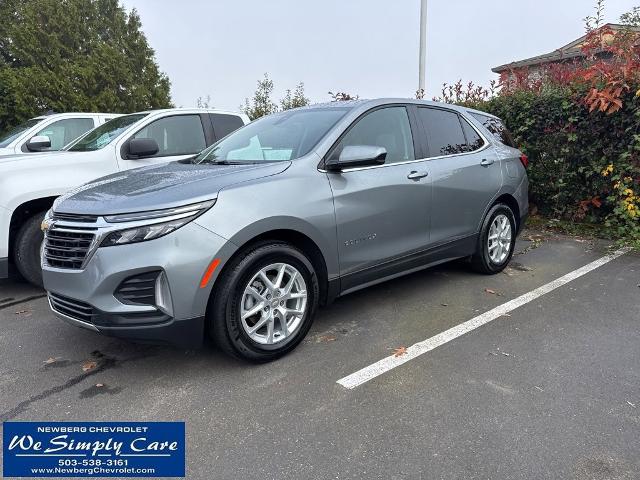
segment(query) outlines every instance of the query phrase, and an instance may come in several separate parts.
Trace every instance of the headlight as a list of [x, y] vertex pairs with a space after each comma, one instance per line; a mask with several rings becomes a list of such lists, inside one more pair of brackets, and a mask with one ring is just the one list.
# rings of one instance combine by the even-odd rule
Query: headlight
[[101, 246], [110, 246], [134, 243], [155, 239], [171, 233], [199, 216], [215, 204], [214, 200], [177, 208], [125, 214], [105, 216], [104, 219], [109, 223], [131, 223], [131, 227], [109, 233], [102, 242]]

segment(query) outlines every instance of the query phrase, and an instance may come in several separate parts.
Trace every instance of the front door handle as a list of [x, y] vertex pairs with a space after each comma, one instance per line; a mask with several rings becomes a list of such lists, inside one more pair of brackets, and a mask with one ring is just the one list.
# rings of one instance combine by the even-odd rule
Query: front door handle
[[411, 171], [407, 176], [408, 179], [415, 180], [419, 180], [423, 178], [428, 176], [428, 172], [426, 171]]
[[480, 164], [483, 166], [487, 166], [491, 165], [496, 161], [493, 159], [483, 159]]

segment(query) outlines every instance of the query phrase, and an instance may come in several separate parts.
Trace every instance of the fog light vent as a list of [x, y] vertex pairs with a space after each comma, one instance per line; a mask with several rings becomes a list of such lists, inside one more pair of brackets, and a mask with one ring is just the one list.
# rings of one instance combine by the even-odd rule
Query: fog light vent
[[128, 305], [147, 305], [156, 306], [156, 282], [161, 271], [152, 271], [130, 277], [124, 280], [115, 291], [114, 296], [121, 302]]

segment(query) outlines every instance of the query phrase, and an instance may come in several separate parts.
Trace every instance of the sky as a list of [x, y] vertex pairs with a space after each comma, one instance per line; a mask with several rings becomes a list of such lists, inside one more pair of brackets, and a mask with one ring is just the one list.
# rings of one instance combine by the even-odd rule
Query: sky
[[[275, 85], [274, 100], [278, 101], [287, 89], [294, 89], [299, 82], [304, 82], [306, 95], [315, 103], [331, 100], [327, 92], [344, 91], [364, 98], [413, 96], [418, 86], [418, 61], [420, 0], [122, 0], [126, 9], [136, 8], [141, 18], [144, 31], [161, 69], [171, 80], [173, 101], [176, 106], [195, 107], [198, 97], [211, 97], [211, 106], [236, 111], [255, 90], [257, 81], [267, 72]], [[498, 76], [490, 71], [492, 67], [551, 51], [568, 43], [584, 34], [584, 18], [594, 13], [595, 0], [428, 0], [426, 81], [427, 99], [439, 95], [443, 82], [452, 83], [459, 79], [485, 85]], [[621, 14], [640, 4], [640, 0], [606, 0], [605, 22], [617, 22]]]

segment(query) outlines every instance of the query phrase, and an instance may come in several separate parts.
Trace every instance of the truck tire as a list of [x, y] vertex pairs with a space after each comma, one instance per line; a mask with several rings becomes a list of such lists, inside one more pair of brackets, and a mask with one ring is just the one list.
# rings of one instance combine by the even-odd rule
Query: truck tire
[[30, 283], [36, 286], [43, 287], [42, 272], [40, 254], [41, 247], [44, 237], [41, 227], [44, 216], [46, 212], [40, 212], [27, 219], [20, 228], [16, 236], [14, 251], [14, 261], [17, 268], [22, 277]]

